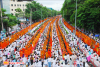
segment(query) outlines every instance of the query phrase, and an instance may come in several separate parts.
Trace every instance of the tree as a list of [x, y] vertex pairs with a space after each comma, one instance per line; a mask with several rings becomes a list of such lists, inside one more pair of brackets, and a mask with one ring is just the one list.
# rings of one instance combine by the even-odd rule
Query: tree
[[[100, 16], [100, 0], [78, 0], [77, 3], [78, 1], [77, 8], [77, 21], [76, 25], [80, 28], [84, 28], [86, 30], [91, 31], [95, 30], [93, 31], [97, 32], [97, 30], [100, 30], [99, 25], [100, 27], [100, 18], [99, 20]], [[63, 14], [63, 9], [64, 11], [64, 17], [66, 21], [70, 21], [71, 24], [74, 24], [75, 22], [75, 14], [76, 10], [75, 5], [76, 7], [76, 2], [75, 1], [77, 0], [65, 0], [65, 1], [61, 10], [62, 16]]]
[[15, 9], [16, 12], [21, 12], [23, 11], [19, 8]]
[[16, 17], [23, 17], [24, 16], [24, 12], [19, 8], [15, 9], [16, 13], [15, 14]]
[[[6, 10], [4, 9], [2, 9], [2, 11], [3, 21], [2, 19], [4, 27], [7, 31], [7, 27], [11, 27], [17, 24], [18, 22], [19, 24], [19, 22], [16, 17], [10, 14], [5, 14]], [[0, 30], [2, 26], [1, 25], [1, 21], [0, 22]], [[1, 14], [0, 13], [0, 15], [1, 15]], [[4, 18], [5, 17], [7, 18]], [[1, 18], [0, 19], [1, 20]]]
[[25, 15], [28, 19], [30, 16], [30, 12], [32, 9], [32, 20], [35, 21], [36, 20], [37, 22], [40, 18], [41, 20], [41, 11], [42, 13], [42, 20], [45, 18], [49, 17], [53, 15], [54, 17], [56, 15], [57, 11], [55, 10], [48, 9], [48, 8], [43, 6], [35, 1], [31, 1], [33, 2], [26, 4], [27, 9], [25, 10], [25, 14], [27, 15]]
[[[2, 8], [1, 7], [2, 12], [2, 19], [3, 19], [4, 16], [5, 18], [6, 14], [5, 15], [6, 10]], [[1, 11], [0, 13], [0, 31], [2, 27], [1, 20]], [[3, 20], [2, 20], [3, 26], [4, 26]]]
[[87, 30], [92, 31], [94, 30], [96, 33], [96, 31], [99, 32], [96, 30], [100, 29], [99, 27], [100, 23], [100, 0], [88, 0], [84, 1], [84, 2], [82, 6], [80, 3], [81, 7], [79, 7], [78, 12], [77, 19], [78, 17], [77, 21], [78, 20], [77, 22], [78, 26]]

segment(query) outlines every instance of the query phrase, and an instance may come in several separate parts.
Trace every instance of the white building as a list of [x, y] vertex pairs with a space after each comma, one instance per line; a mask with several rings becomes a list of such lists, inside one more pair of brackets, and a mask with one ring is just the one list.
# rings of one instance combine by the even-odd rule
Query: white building
[[8, 14], [10, 14], [10, 0], [1, 0], [2, 2], [2, 8], [7, 10], [6, 11], [5, 13]]
[[15, 15], [16, 12], [15, 9], [19, 8], [24, 12], [26, 8], [26, 4], [32, 2], [30, 1], [26, 0], [28, 1], [23, 1], [11, 0], [10, 3], [10, 13], [14, 15]]
[[7, 10], [6, 11], [5, 13], [7, 14], [11, 14], [15, 15], [16, 12], [15, 9], [19, 8], [23, 11], [25, 11], [26, 7], [25, 5], [28, 3], [29, 3], [34, 0], [2, 0], [3, 8]]

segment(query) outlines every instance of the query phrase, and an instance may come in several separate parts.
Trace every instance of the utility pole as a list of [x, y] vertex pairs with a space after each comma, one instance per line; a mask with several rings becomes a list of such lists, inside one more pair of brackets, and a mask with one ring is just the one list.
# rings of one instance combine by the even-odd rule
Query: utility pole
[[31, 7], [30, 16], [30, 24], [32, 24], [32, 9]]
[[75, 35], [76, 33], [76, 23], [77, 11], [77, 0], [76, 1], [76, 8], [75, 19]]
[[25, 12], [24, 8], [24, 4], [23, 7], [23, 20], [24, 18], [24, 10]]
[[42, 21], [42, 7], [41, 9], [41, 23]]
[[1, 18], [2, 30], [3, 32], [3, 27], [2, 16], [2, 9], [1, 12]]
[[2, 30], [3, 32], [3, 27], [2, 16], [2, 12], [1, 8], [2, 4], [2, 1], [0, 1], [0, 8], [1, 18]]
[[31, 8], [29, 3], [30, 11], [30, 28], [31, 30], [32, 18], [32, 8]]
[[64, 9], [63, 11], [63, 19], [64, 17]]
[[32, 23], [32, 7], [31, 9], [30, 5], [29, 3], [30, 11], [30, 26]]

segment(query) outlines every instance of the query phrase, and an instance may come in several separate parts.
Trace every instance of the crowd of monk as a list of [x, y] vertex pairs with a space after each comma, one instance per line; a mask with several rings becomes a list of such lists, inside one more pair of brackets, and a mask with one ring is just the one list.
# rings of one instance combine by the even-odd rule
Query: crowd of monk
[[[0, 47], [4, 50], [0, 51], [0, 58], [1, 56], [4, 63], [4, 61], [13, 62], [24, 62], [24, 64], [16, 64], [2, 65], [5, 67], [27, 67], [25, 66], [29, 67], [33, 66], [34, 67], [59, 67], [68, 66], [72, 67], [75, 66], [80, 67], [84, 67], [88, 66], [88, 64], [91, 60], [92, 59], [97, 62], [97, 66], [99, 67], [100, 65], [100, 52], [98, 40], [97, 42], [93, 39], [88, 36], [77, 30], [76, 32], [76, 36], [72, 34], [74, 28], [65, 21], [66, 20], [61, 19], [61, 16], [59, 16], [51, 18], [42, 25], [40, 27], [37, 31], [32, 33], [32, 34], [27, 33], [28, 31], [32, 29], [36, 26], [42, 22], [40, 22], [34, 23], [34, 24], [12, 35], [11, 37], [6, 39], [1, 42], [0, 43], [2, 47]], [[65, 25], [67, 32], [66, 32], [62, 26], [62, 21], [64, 22], [63, 25]], [[47, 20], [46, 18], [45, 20]]]

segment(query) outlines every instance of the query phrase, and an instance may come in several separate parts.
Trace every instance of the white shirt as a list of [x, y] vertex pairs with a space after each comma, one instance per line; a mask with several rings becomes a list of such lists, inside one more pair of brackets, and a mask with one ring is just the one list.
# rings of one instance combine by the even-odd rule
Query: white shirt
[[56, 60], [52, 60], [53, 64], [54, 67], [56, 63]]
[[93, 49], [89, 50], [92, 52], [90, 53], [93, 53]]
[[80, 64], [79, 60], [77, 60], [77, 64]]
[[3, 61], [7, 60], [6, 59], [5, 55], [4, 57], [3, 55]]
[[87, 49], [90, 50], [90, 48], [91, 47], [87, 46]]
[[100, 61], [100, 57], [98, 57], [99, 62]]
[[95, 56], [94, 59], [97, 60], [97, 56]]
[[2, 57], [2, 51], [0, 51], [0, 57]]
[[67, 56], [67, 60], [69, 61], [69, 53]]
[[67, 55], [63, 57], [65, 58], [66, 59], [67, 59]]
[[24, 56], [23, 61], [25, 64], [27, 61], [27, 60]]
[[28, 62], [30, 62], [30, 59], [28, 59]]
[[8, 51], [5, 51], [5, 55], [8, 55]]
[[47, 60], [48, 59], [44, 60], [44, 64], [47, 64]]
[[83, 56], [82, 61], [85, 62], [86, 62], [86, 60]]
[[48, 62], [51, 62], [53, 60], [50, 58], [48, 58]]

